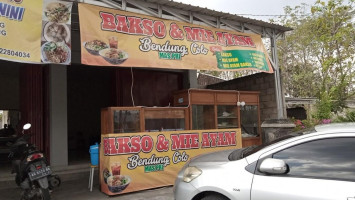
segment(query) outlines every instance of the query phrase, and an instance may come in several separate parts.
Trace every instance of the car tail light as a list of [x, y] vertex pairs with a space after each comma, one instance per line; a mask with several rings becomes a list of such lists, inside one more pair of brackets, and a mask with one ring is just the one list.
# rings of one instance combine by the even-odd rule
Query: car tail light
[[33, 154], [27, 157], [27, 161], [29, 161], [27, 162], [32, 161], [43, 157], [43, 154], [41, 153], [35, 153], [37, 154]]

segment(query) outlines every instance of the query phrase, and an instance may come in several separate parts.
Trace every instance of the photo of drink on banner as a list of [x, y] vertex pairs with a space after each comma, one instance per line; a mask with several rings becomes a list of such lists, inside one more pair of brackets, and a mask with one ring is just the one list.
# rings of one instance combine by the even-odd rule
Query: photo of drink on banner
[[96, 40], [88, 41], [83, 43], [84, 48], [92, 55], [95, 56], [100, 56], [109, 63], [113, 65], [117, 65], [122, 63], [126, 61], [128, 58], [128, 54], [124, 51], [118, 48], [118, 38], [115, 36], [110, 36], [106, 39], [108, 40], [108, 44], [104, 42], [101, 40]]
[[107, 186], [107, 188], [110, 192], [115, 193], [119, 193], [126, 189], [129, 185], [131, 183], [131, 179], [130, 176], [122, 174], [121, 173], [121, 162], [117, 161], [113, 162], [110, 162], [112, 163], [108, 166], [111, 166], [110, 169], [105, 168], [103, 171], [104, 182]]

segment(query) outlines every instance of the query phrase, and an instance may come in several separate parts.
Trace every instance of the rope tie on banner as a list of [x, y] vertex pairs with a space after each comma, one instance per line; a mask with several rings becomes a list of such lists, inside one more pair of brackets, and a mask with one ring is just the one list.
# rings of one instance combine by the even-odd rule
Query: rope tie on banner
[[133, 90], [134, 80], [133, 71], [133, 67], [131, 67], [131, 75], [132, 79], [131, 84], [131, 94], [132, 104], [134, 108], [135, 106], [133, 95]]

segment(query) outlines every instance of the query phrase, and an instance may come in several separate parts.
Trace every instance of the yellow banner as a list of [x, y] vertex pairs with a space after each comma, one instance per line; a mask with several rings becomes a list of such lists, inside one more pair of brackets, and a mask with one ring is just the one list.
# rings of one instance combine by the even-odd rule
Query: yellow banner
[[273, 72], [268, 56], [261, 39], [261, 35], [243, 33], [176, 21], [162, 19], [130, 12], [121, 11], [87, 4], [79, 3], [79, 14], [81, 41], [81, 56], [83, 64], [103, 66], [144, 67], [184, 69], [221, 70], [240, 70], [251, 69], [271, 73]]
[[185, 163], [195, 156], [205, 153], [223, 150], [242, 148], [242, 142], [241, 133], [240, 129], [230, 129], [226, 130], [198, 130], [180, 131], [139, 133], [109, 134], [102, 135], [101, 139], [100, 154], [100, 175], [101, 191], [109, 195], [114, 195], [147, 189], [165, 186], [173, 184], [178, 173]]
[[0, 0], [0, 59], [28, 63], [47, 63], [70, 64], [71, 60], [71, 13], [72, 3], [58, 0]]
[[43, 0], [27, 0], [23, 1], [9, 0], [0, 0], [0, 59], [19, 61], [32, 62], [40, 62], [40, 53], [39, 49], [41, 41], [42, 13]]

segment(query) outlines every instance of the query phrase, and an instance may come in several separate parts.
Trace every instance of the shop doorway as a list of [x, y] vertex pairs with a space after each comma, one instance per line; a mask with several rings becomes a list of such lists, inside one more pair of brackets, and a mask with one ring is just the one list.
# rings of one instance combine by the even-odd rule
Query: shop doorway
[[90, 158], [89, 151], [89, 147], [97, 142], [100, 143], [100, 112], [101, 108], [109, 106], [111, 104], [110, 99], [111, 75], [113, 72], [113, 68], [103, 68], [78, 65], [72, 65], [67, 68], [67, 90], [68, 136], [68, 159], [69, 165], [72, 165], [85, 162], [89, 162]]
[[35, 145], [39, 150], [44, 152], [47, 155], [49, 155], [49, 151], [48, 110], [48, 83], [47, 66], [41, 65], [19, 64], [19, 63], [4, 61], [0, 61], [0, 99], [1, 121], [0, 126], [3, 143], [0, 143], [1, 150], [0, 153], [0, 163], [10, 163], [7, 157], [9, 151], [9, 147], [6, 144], [9, 137], [14, 135], [16, 136], [22, 128], [23, 124], [31, 122], [32, 126], [28, 133], [31, 134], [30, 143]]
[[5, 61], [0, 61], [0, 123], [0, 160], [1, 172], [3, 168], [9, 168], [10, 164], [8, 159], [9, 147], [7, 143], [11, 141], [19, 122], [20, 112], [20, 108], [19, 85], [19, 71], [20, 67], [13, 63]]
[[[172, 105], [173, 99], [172, 92], [183, 89], [183, 72], [178, 72], [162, 71], [142, 69], [98, 67], [79, 65], [73, 65], [67, 68], [68, 119], [68, 157], [69, 165], [80, 164], [78, 163], [89, 162], [90, 158], [89, 150], [90, 146], [101, 140], [101, 109], [106, 107], [119, 106], [167, 106]], [[132, 83], [132, 76], [133, 78], [133, 86]]]

